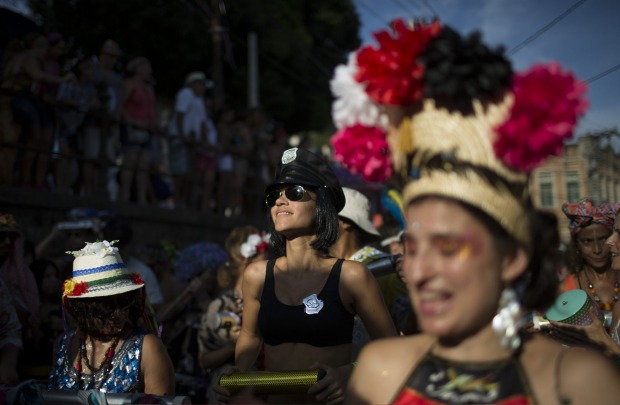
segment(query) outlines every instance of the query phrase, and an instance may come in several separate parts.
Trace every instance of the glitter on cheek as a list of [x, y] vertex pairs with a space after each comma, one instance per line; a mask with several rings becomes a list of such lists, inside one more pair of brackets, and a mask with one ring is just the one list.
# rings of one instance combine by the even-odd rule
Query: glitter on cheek
[[462, 243], [457, 256], [461, 261], [465, 260], [481, 255], [484, 251], [484, 243], [479, 236], [472, 232], [466, 232], [463, 238], [461, 243]]
[[458, 260], [463, 261], [467, 260], [471, 255], [473, 251], [472, 245], [470, 243], [464, 242], [466, 243], [463, 243], [458, 252], [457, 256]]

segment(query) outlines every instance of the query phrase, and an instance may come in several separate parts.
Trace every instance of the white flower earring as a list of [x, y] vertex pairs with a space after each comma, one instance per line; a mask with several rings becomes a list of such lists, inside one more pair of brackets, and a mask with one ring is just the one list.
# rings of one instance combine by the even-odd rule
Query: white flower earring
[[493, 320], [492, 324], [493, 328], [500, 338], [500, 344], [504, 347], [514, 350], [518, 349], [521, 344], [521, 338], [519, 333], [525, 322], [525, 319], [522, 315], [521, 306], [518, 300], [515, 290], [511, 288], [506, 288], [502, 291], [498, 311]]

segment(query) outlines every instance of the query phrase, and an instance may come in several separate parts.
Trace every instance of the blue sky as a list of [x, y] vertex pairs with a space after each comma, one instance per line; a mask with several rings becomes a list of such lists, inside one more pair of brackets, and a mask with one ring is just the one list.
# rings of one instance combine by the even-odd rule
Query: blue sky
[[[581, 80], [588, 80], [620, 64], [620, 0], [614, 0], [354, 0], [362, 25], [360, 35], [364, 43], [376, 44], [371, 33], [385, 28], [390, 20], [397, 17], [429, 19], [436, 13], [444, 24], [448, 24], [461, 33], [466, 34], [479, 28], [487, 45], [503, 44], [509, 52], [574, 6], [574, 10], [534, 40], [510, 56], [515, 70], [524, 70], [538, 62], [559, 61], [563, 67], [572, 70]], [[588, 87], [589, 110], [580, 122], [576, 135], [613, 128], [620, 129], [620, 68], [590, 83]]]

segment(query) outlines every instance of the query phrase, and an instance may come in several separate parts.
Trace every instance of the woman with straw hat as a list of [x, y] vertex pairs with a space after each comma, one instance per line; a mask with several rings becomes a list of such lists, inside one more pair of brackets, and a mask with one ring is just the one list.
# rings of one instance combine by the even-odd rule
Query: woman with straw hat
[[[63, 306], [78, 328], [66, 332], [59, 341], [48, 385], [49, 389], [69, 391], [94, 389], [110, 393], [121, 393], [140, 392], [156, 395], [174, 395], [175, 381], [173, 365], [163, 344], [155, 333], [157, 328], [145, 310], [145, 297], [144, 284], [139, 275], [129, 273], [113, 242], [104, 241], [86, 244], [83, 249], [71, 253], [75, 256], [73, 267], [73, 277], [65, 281], [63, 288]], [[141, 318], [150, 330], [151, 334], [138, 326]]]

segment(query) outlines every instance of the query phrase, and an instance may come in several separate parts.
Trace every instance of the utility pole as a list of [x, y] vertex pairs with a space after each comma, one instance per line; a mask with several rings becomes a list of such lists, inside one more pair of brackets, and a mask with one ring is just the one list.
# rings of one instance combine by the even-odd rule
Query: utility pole
[[221, 24], [221, 16], [223, 4], [221, 0], [211, 0], [211, 8], [212, 12], [211, 27], [213, 49], [212, 62], [212, 73], [214, 85], [214, 109], [217, 111], [224, 105], [224, 79], [223, 75], [222, 46], [223, 28]]
[[258, 37], [256, 32], [250, 32], [248, 35], [248, 67], [249, 65], [248, 74], [248, 108], [254, 108], [260, 106], [259, 95], [259, 77], [258, 54]]

